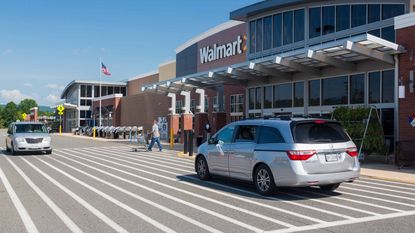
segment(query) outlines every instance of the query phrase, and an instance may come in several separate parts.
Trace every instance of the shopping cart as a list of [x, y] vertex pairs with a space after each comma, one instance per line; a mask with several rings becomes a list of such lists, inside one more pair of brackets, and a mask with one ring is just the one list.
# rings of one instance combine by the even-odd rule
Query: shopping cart
[[144, 132], [143, 127], [137, 127], [137, 131], [134, 134], [134, 136], [131, 141], [132, 143], [132, 149], [134, 152], [138, 152], [140, 149], [144, 149], [146, 152], [148, 149], [148, 142], [146, 139]]

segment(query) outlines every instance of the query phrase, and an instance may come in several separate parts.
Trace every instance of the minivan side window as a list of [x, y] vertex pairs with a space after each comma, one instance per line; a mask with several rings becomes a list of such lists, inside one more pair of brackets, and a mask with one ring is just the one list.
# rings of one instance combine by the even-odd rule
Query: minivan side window
[[13, 133], [12, 128], [12, 126], [9, 126], [8, 129], [7, 134], [11, 135]]
[[238, 128], [238, 130], [235, 138], [235, 142], [255, 142], [257, 138], [257, 126], [241, 125]]
[[279, 130], [275, 128], [271, 127], [263, 126], [261, 129], [258, 144], [280, 143], [285, 143], [285, 141]]
[[234, 125], [231, 125], [219, 132], [217, 136], [216, 135], [216, 139], [224, 142], [225, 143], [231, 143], [232, 140], [235, 127]]

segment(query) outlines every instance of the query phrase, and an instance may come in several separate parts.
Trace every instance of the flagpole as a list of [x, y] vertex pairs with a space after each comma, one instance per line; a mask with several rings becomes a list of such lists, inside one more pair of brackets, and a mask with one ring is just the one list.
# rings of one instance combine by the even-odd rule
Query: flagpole
[[100, 56], [99, 71], [99, 79], [100, 77], [99, 86], [99, 90], [100, 88], [99, 95], [100, 99], [99, 100], [99, 127], [103, 126], [102, 125], [101, 106], [102, 108], [102, 89], [101, 78], [102, 74], [100, 73], [102, 73], [101, 69], [102, 65], [102, 60]]

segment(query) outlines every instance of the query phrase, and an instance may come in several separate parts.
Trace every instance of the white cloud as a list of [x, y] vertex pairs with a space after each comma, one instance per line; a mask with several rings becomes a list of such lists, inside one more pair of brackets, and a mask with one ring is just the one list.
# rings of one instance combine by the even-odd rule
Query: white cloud
[[60, 97], [58, 95], [50, 94], [45, 98], [47, 99], [45, 99], [48, 104], [54, 104], [60, 100]]
[[52, 89], [59, 91], [62, 91], [64, 88], [64, 86], [56, 84], [54, 84], [50, 83], [52, 84], [47, 84], [46, 87]]
[[34, 86], [30, 83], [24, 83], [23, 86], [27, 87], [31, 87], [30, 88]]
[[31, 98], [33, 97], [24, 94], [20, 92], [21, 91], [16, 89], [12, 90], [6, 90], [2, 89], [4, 90], [0, 90], [0, 99], [5, 100], [3, 101], [8, 102], [12, 101], [16, 103], [18, 103], [22, 100], [28, 98], [32, 99]]
[[0, 53], [3, 55], [7, 55], [12, 53], [14, 51], [11, 49], [6, 49]]

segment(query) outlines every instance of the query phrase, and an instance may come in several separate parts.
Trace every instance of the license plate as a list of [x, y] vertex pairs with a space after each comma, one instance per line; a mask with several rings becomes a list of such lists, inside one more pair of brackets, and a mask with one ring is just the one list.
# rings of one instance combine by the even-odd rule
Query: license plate
[[326, 161], [329, 162], [334, 162], [339, 160], [339, 154], [325, 154]]

